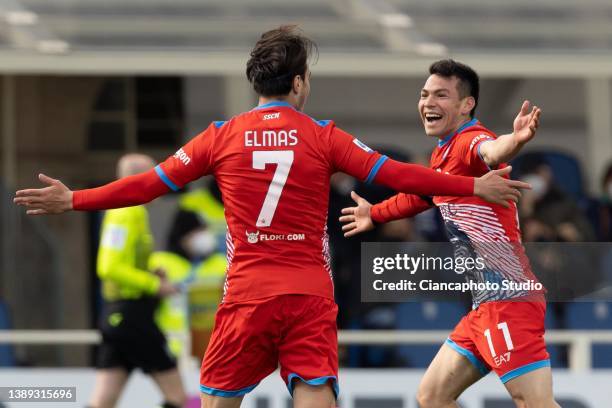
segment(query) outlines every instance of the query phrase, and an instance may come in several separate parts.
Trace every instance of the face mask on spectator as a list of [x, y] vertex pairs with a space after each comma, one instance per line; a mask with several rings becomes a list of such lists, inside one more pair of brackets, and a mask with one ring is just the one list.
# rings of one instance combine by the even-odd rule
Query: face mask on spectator
[[530, 174], [526, 176], [521, 180], [530, 184], [532, 188], [531, 191], [536, 199], [540, 199], [547, 193], [548, 189], [548, 185], [546, 181], [542, 176], [535, 174]]
[[207, 231], [200, 231], [192, 234], [189, 238], [186, 243], [187, 249], [192, 256], [199, 257], [205, 257], [211, 254], [217, 247], [217, 240], [214, 234]]

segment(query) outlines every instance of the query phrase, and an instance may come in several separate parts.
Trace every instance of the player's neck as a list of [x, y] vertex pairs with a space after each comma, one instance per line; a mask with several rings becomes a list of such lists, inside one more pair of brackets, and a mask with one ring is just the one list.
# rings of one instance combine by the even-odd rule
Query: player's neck
[[447, 139], [453, 135], [454, 135], [461, 131], [467, 125], [473, 120], [472, 118], [468, 116], [469, 117], [464, 117], [460, 118], [455, 126], [454, 126], [452, 131], [439, 136], [437, 137], [441, 140]]
[[280, 96], [273, 96], [267, 97], [261, 96], [259, 97], [258, 106], [260, 106], [275, 102], [285, 102], [289, 104], [295, 108], [298, 109], [298, 104], [296, 98], [295, 98], [290, 95], [284, 95]]

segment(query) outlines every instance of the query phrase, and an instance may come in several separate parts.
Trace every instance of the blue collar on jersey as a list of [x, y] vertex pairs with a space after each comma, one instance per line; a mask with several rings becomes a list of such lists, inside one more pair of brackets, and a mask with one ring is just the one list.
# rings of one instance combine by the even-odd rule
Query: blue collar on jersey
[[442, 147], [447, 143], [455, 136], [460, 133], [467, 128], [476, 125], [479, 121], [475, 118], [464, 124], [458, 129], [455, 132], [448, 135], [438, 141], [438, 147]]
[[275, 100], [268, 103], [261, 105], [257, 106], [251, 110], [256, 110], [273, 107], [289, 107], [295, 110], [294, 106], [289, 103], [285, 101], [277, 100]]

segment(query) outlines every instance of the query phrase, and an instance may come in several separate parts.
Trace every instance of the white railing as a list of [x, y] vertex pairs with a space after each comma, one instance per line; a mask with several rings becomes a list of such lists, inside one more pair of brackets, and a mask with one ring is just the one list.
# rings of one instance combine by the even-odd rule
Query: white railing
[[[590, 369], [592, 358], [591, 347], [592, 343], [612, 343], [612, 330], [547, 330], [545, 338], [548, 345], [568, 345], [568, 361], [569, 369], [573, 371], [585, 371]], [[397, 331], [391, 330], [385, 331], [379, 330], [373, 331], [345, 330], [339, 332], [339, 344], [393, 345], [398, 344], [442, 344], [451, 331], [431, 331], [427, 330], [417, 331]]]
[[[423, 330], [416, 331], [382, 330], [340, 330], [339, 335], [339, 344], [346, 345], [386, 345], [409, 344], [442, 344], [451, 331]], [[591, 366], [591, 347], [593, 343], [607, 343], [612, 344], [612, 330], [548, 330], [545, 337], [548, 345], [569, 345], [569, 369], [578, 372], [589, 370]], [[70, 344], [95, 345], [101, 341], [101, 336], [98, 330], [0, 330], [0, 343], [27, 344]], [[183, 338], [185, 334], [176, 334], [177, 337]]]

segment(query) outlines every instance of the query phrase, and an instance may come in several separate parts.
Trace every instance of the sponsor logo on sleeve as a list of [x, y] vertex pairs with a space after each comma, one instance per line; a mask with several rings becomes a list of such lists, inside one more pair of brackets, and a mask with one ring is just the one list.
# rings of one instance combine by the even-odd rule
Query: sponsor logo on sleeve
[[371, 153], [374, 151], [362, 142], [356, 138], [354, 140], [353, 138], [353, 143], [363, 150], [369, 153]]
[[488, 140], [495, 140], [490, 135], [484, 134], [482, 134], [475, 137], [474, 138], [471, 143], [469, 149], [471, 151], [475, 145], [481, 141]]
[[183, 149], [184, 148], [180, 148], [174, 155], [173, 157], [179, 159], [184, 165], [188, 165], [190, 163], [191, 159], [185, 152]]

